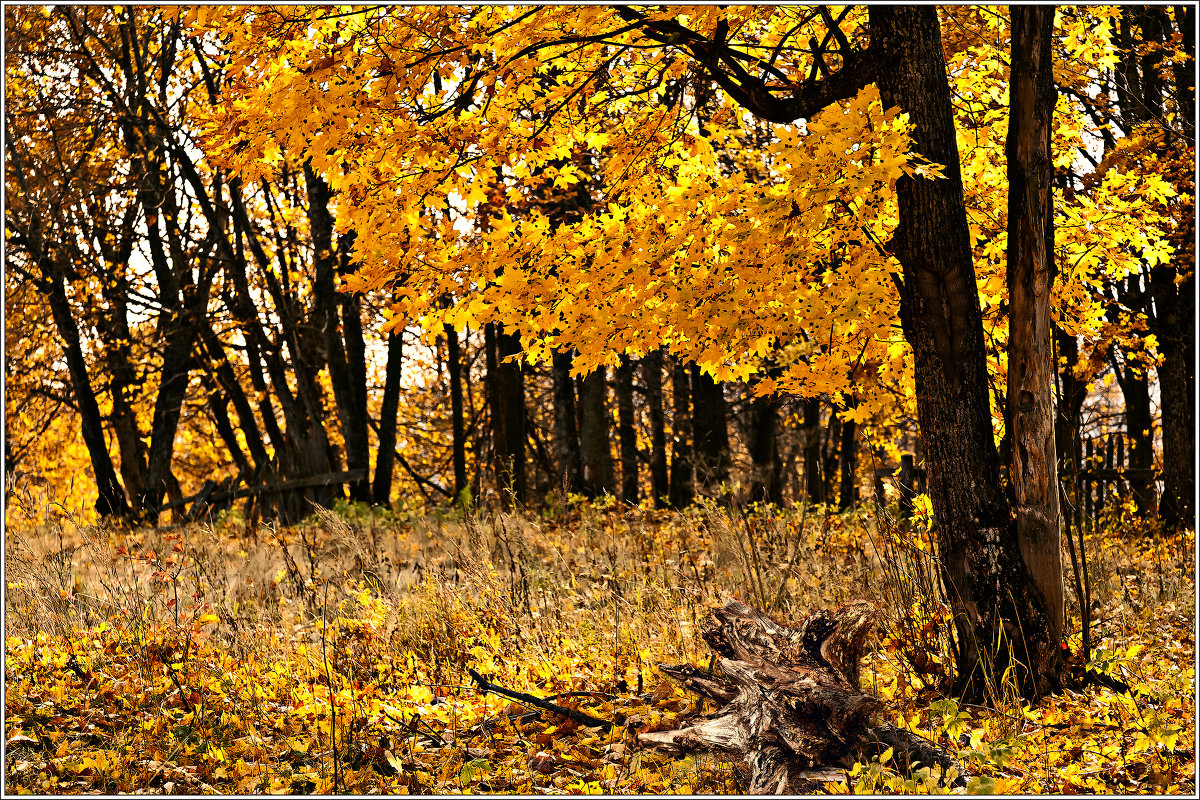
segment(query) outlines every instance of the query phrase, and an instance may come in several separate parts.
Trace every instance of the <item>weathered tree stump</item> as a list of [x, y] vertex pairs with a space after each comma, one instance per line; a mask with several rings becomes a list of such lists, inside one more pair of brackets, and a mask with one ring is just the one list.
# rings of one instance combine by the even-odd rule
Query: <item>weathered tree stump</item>
[[742, 758], [750, 770], [750, 794], [804, 794], [819, 788], [821, 781], [835, 779], [828, 768], [848, 766], [892, 746], [898, 767], [909, 768], [915, 763], [957, 770], [956, 785], [965, 785], [964, 772], [952, 756], [924, 738], [885, 723], [875, 724], [872, 716], [883, 707], [881, 701], [860, 691], [859, 659], [877, 610], [863, 601], [809, 615], [798, 628], [782, 626], [756, 610], [732, 599], [724, 607], [711, 609], [702, 627], [702, 636], [719, 657], [718, 669], [703, 670], [692, 665], [659, 665], [661, 671], [695, 693], [719, 703], [720, 709], [680, 729], [639, 734], [640, 743], [677, 753], [709, 751]]

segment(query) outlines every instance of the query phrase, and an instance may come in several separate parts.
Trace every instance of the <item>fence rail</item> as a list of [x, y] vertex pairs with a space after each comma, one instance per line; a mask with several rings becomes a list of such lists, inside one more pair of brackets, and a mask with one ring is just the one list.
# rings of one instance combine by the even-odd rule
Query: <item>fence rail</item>
[[237, 499], [282, 493], [301, 489], [344, 484], [364, 479], [368, 475], [365, 470], [359, 469], [322, 474], [286, 481], [271, 482], [253, 486], [235, 488], [238, 479], [228, 479], [220, 483], [207, 480], [198, 493], [189, 497], [178, 499], [158, 507], [159, 512], [191, 506], [183, 516], [186, 521], [198, 519], [213, 509], [226, 505]]
[[[1126, 464], [1126, 444], [1124, 435], [1118, 433], [1080, 440], [1075, 457], [1060, 460], [1059, 475], [1078, 517], [1096, 531], [1105, 509], [1113, 502], [1130, 494], [1139, 485], [1149, 487], [1155, 497], [1160, 496], [1162, 483], [1157, 470], [1131, 467]], [[912, 497], [926, 491], [926, 469], [914, 466], [914, 455], [902, 455], [899, 469], [888, 467], [876, 469], [874, 475], [876, 496], [883, 502], [885, 479], [893, 479], [898, 490], [901, 518], [910, 518], [912, 511]]]

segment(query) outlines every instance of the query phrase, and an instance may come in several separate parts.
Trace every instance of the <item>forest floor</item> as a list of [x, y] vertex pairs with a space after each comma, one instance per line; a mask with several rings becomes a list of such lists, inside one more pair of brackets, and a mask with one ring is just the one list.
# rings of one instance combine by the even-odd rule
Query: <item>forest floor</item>
[[[33, 529], [6, 531], [5, 791], [47, 793], [736, 793], [746, 785], [740, 767], [714, 757], [677, 758], [637, 747], [635, 733], [674, 727], [700, 710], [700, 702], [657, 673], [657, 663], [710, 663], [699, 633], [705, 610], [734, 596], [785, 621], [860, 598], [881, 609], [863, 660], [863, 689], [884, 701], [886, 721], [914, 730], [955, 753], [972, 775], [967, 791], [991, 793], [1195, 793], [1194, 537], [1154, 537], [1116, 520], [1086, 539], [1092, 613], [1092, 668], [1128, 683], [1129, 695], [1092, 685], [1026, 704], [1002, 684], [986, 708], [946, 698], [946, 607], [927, 598], [932, 574], [927, 533], [861, 512], [842, 516], [818, 507], [765, 514], [700, 507], [681, 513], [580, 505], [556, 517], [499, 515], [398, 517], [351, 507], [318, 514], [300, 526], [247, 528], [235, 515], [216, 523], [130, 532], [52, 521]], [[943, 793], [946, 778], [923, 771], [903, 776], [886, 760], [856, 765], [824, 785], [829, 793]], [[613, 722], [607, 732], [479, 690], [468, 668], [493, 682]], [[1069, 645], [1081, 669], [1079, 610], [1068, 561]]]

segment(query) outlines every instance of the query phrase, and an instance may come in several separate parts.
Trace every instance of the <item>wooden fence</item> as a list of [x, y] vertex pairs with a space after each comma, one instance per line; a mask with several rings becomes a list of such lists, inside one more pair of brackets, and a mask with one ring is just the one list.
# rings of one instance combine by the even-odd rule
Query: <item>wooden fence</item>
[[[1126, 441], [1124, 435], [1117, 433], [1085, 439], [1080, 443], [1074, 459], [1060, 459], [1059, 473], [1070, 502], [1076, 507], [1079, 519], [1092, 530], [1096, 530], [1105, 509], [1114, 503], [1119, 503], [1134, 490], [1136, 484], [1149, 484], [1155, 498], [1161, 494], [1161, 482], [1156, 470], [1128, 467], [1126, 460]], [[1078, 468], [1073, 462], [1078, 459]]]
[[[1136, 485], [1149, 483], [1155, 497], [1160, 496], [1162, 485], [1156, 470], [1127, 467], [1125, 436], [1117, 433], [1081, 440], [1075, 458], [1060, 458], [1059, 476], [1069, 501], [1075, 509], [1074, 515], [1092, 530], [1096, 530], [1106, 508], [1128, 496]], [[874, 475], [876, 496], [882, 504], [884, 496], [884, 480], [893, 479], [900, 495], [900, 516], [905, 520], [912, 514], [912, 497], [926, 491], [926, 470], [914, 465], [914, 456], [907, 454], [902, 456], [899, 472], [893, 467], [876, 469]]]
[[227, 507], [237, 499], [282, 493], [310, 488], [334, 485], [341, 485], [363, 479], [367, 474], [365, 470], [358, 469], [317, 475], [286, 481], [272, 482], [259, 485], [237, 488], [238, 478], [233, 478], [217, 483], [210, 480], [205, 482], [200, 491], [195, 495], [170, 502], [159, 507], [159, 512], [191, 506], [182, 516], [184, 522], [201, 519], [216, 510]]

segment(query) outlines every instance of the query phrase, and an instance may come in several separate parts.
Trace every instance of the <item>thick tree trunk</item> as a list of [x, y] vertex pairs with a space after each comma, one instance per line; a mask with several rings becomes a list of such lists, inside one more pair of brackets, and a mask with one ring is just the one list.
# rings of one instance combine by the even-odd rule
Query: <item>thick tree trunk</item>
[[380, 410], [376, 467], [372, 488], [372, 504], [379, 506], [390, 506], [390, 501], [395, 455], [397, 415], [399, 405], [401, 372], [403, 359], [402, 332], [397, 330], [388, 334], [387, 358], [385, 370], [384, 390]]
[[711, 496], [716, 495], [729, 478], [730, 446], [728, 434], [727, 407], [724, 395], [723, 384], [717, 382], [709, 375], [701, 371], [697, 365], [691, 365], [693, 454], [697, 489]]
[[657, 348], [646, 355], [642, 363], [643, 378], [646, 388], [646, 400], [651, 442], [650, 473], [653, 499], [657, 509], [667, 505], [670, 488], [667, 461], [662, 377], [663, 373], [663, 363], [662, 348]]
[[691, 503], [694, 497], [692, 450], [691, 394], [688, 369], [676, 359], [672, 357], [672, 383], [673, 401], [672, 424], [672, 460], [670, 472], [669, 503], [671, 507], [677, 509], [685, 507]]
[[1183, 529], [1195, 526], [1195, 377], [1194, 300], [1195, 282], [1193, 270], [1177, 288], [1172, 273], [1155, 278], [1155, 299], [1160, 320], [1160, 346], [1163, 360], [1157, 369], [1160, 384], [1162, 419], [1164, 489], [1159, 511], [1165, 525], [1172, 529]]
[[592, 499], [607, 494], [616, 494], [610, 442], [610, 423], [606, 405], [607, 397], [607, 380], [606, 371], [602, 366], [581, 379], [579, 388], [580, 448], [581, 475], [580, 486], [581, 494]]
[[[1005, 424], [1012, 441], [1009, 468], [1015, 528], [1022, 558], [1041, 601], [1029, 604], [1034, 615], [1044, 611], [1046, 630], [1024, 631], [1025, 645], [1031, 652], [1034, 682], [1040, 692], [1059, 685], [1062, 668], [1060, 645], [1065, 617], [1052, 388], [1054, 371], [1049, 297], [1054, 278], [1051, 137], [1055, 94], [1052, 69], [1053, 6], [1013, 6], [1012, 68], [1010, 121], [1006, 146], [1009, 180], [1007, 274], [1009, 301], [1008, 387]], [[1026, 625], [1036, 621], [1018, 607], [1019, 620]]]
[[555, 410], [555, 426], [554, 431], [557, 467], [557, 489], [568, 493], [579, 489], [581, 467], [577, 424], [577, 407], [575, 393], [575, 382], [570, 373], [573, 359], [572, 352], [568, 350], [555, 350], [552, 359], [552, 374]]
[[[1171, 239], [1176, 251], [1172, 262], [1156, 266], [1151, 273], [1151, 284], [1156, 310], [1153, 329], [1158, 337], [1162, 363], [1157, 367], [1161, 396], [1162, 428], [1162, 475], [1165, 486], [1158, 511], [1166, 527], [1177, 530], [1195, 527], [1195, 521], [1195, 293], [1195, 203]], [[1183, 50], [1190, 58], [1173, 65], [1175, 100], [1181, 112], [1176, 116], [1183, 127], [1186, 144], [1195, 151], [1195, 9], [1191, 6], [1176, 6], [1173, 11]], [[1181, 273], [1185, 276], [1178, 285], [1174, 279]]]
[[492, 430], [493, 466], [502, 503], [507, 506], [524, 504], [526, 495], [526, 462], [524, 445], [526, 436], [526, 414], [524, 402], [524, 376], [520, 362], [505, 360], [521, 352], [519, 337], [497, 329], [493, 323], [485, 327], [485, 342], [487, 350], [489, 412]]
[[453, 495], [456, 503], [467, 485], [465, 449], [465, 429], [463, 412], [462, 371], [462, 359], [457, 331], [450, 325], [446, 325], [444, 329], [447, 345], [447, 364], [450, 387], [451, 421], [452, 433], [452, 457], [454, 480]]
[[636, 505], [639, 499], [638, 453], [636, 434], [633, 389], [633, 378], [634, 366], [627, 356], [622, 356], [621, 363], [615, 374], [615, 393], [618, 411], [618, 434], [622, 482], [621, 498], [624, 503]]
[[[1057, 688], [1063, 664], [1058, 650], [1061, 615], [1056, 597], [1049, 564], [1056, 554], [1046, 541], [1031, 542], [1010, 523], [1010, 506], [1000, 482], [1000, 461], [992, 433], [982, 320], [973, 266], [947, 76], [936, 7], [874, 6], [870, 8], [871, 48], [878, 59], [877, 81], [884, 108], [897, 107], [911, 115], [915, 151], [946, 168], [941, 180], [906, 175], [896, 182], [900, 223], [889, 246], [903, 268], [901, 323], [914, 354], [918, 419], [929, 470], [928, 489], [933, 505], [939, 558], [947, 597], [952, 601], [958, 649], [958, 694], [976, 699], [984, 695], [986, 685], [996, 685], [1011, 665], [1025, 695], [1035, 697]], [[1035, 442], [1022, 428], [1013, 439], [1024, 452], [1016, 466], [1022, 486], [1038, 484], [1037, 459], [1047, 482], [1053, 473], [1053, 460], [1045, 461], [1046, 447], [1053, 448], [1050, 408], [1032, 395], [1029, 414], [1045, 413], [1045, 428]], [[1039, 75], [1043, 62], [1026, 55], [1050, 32], [1039, 16], [1054, 9], [1014, 8], [1018, 61], [1013, 68], [1013, 76]], [[1046, 220], [1027, 218], [1019, 208], [1014, 223], [1027, 228], [1027, 239], [1045, 250]], [[1011, 115], [1019, 129], [1037, 109]], [[1039, 98], [1043, 95], [1017, 86], [1013, 96]], [[1040, 529], [1057, 531], [1057, 509]], [[1025, 488], [1022, 503], [1031, 508], [1038, 498]], [[1014, 322], [1032, 329], [1035, 319]], [[1047, 392], [1051, 374], [1045, 370], [1043, 383]], [[1039, 335], [1049, 336], [1048, 320]]]

